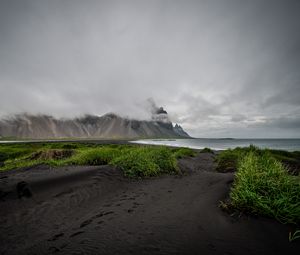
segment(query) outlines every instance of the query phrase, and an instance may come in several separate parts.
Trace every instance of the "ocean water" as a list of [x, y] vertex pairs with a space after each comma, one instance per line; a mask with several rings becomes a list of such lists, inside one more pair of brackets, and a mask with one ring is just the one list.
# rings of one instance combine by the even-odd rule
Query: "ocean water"
[[165, 145], [179, 147], [187, 147], [195, 149], [202, 149], [206, 147], [216, 150], [222, 150], [231, 148], [232, 149], [238, 147], [246, 147], [250, 145], [254, 145], [260, 148], [265, 148], [281, 150], [294, 151], [300, 151], [300, 139], [211, 139], [198, 138], [194, 139], [148, 139], [132, 141], [130, 142], [135, 143], [144, 144], [161, 145]]
[[[202, 149], [206, 147], [216, 150], [232, 149], [238, 147], [246, 147], [252, 144], [260, 148], [265, 148], [281, 150], [294, 151], [300, 151], [300, 139], [217, 139], [197, 138], [192, 139], [146, 139], [140, 140], [130, 141], [131, 143], [159, 145], [165, 145], [177, 147], [187, 147], [195, 149]], [[8, 141], [0, 140], [0, 144], [7, 143], [15, 143], [38, 142], [47, 142], [47, 140], [36, 140]], [[101, 144], [104, 140], [90, 140]], [[49, 140], [49, 142], [62, 142], [62, 140]], [[70, 140], [73, 142], [82, 142], [82, 140]], [[105, 143], [109, 143], [108, 139]], [[67, 140], [64, 142], [68, 142]]]

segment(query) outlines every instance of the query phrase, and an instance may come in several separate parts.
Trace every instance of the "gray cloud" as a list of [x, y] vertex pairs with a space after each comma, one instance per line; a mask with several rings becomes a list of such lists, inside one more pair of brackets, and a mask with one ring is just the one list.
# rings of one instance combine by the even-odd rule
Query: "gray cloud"
[[255, 123], [254, 125], [255, 127], [259, 127], [266, 128], [264, 127], [275, 129], [283, 129], [300, 130], [300, 116], [285, 116], [283, 117], [282, 117], [266, 119], [263, 122], [259, 123]]
[[244, 115], [240, 114], [236, 114], [236, 115], [231, 116], [231, 121], [234, 122], [241, 122], [247, 120], [247, 117]]
[[154, 98], [158, 106], [164, 106], [173, 120], [178, 122], [194, 136], [207, 137], [263, 137], [300, 137], [298, 125], [297, 114], [300, 110], [300, 2], [296, 0], [211, 0], [189, 1], [185, 0], [147, 1], [134, 0], [120, 1], [39, 0], [1, 0], [0, 5], [0, 116], [21, 112], [42, 113], [50, 114], [60, 117], [71, 117], [87, 113], [100, 115], [110, 111], [131, 117], [140, 118], [149, 118], [148, 98]]

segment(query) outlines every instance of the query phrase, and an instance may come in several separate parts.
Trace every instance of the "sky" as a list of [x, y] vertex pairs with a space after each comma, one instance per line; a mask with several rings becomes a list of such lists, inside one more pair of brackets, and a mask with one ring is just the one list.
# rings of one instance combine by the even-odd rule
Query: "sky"
[[131, 118], [146, 119], [150, 117], [148, 104], [149, 98], [166, 109], [172, 121], [181, 125], [193, 137], [278, 138], [300, 138], [300, 0], [200, 0], [196, 1], [182, 0], [118, 0], [98, 1], [86, 0], [0, 0], [0, 117], [25, 112], [36, 114], [48, 114], [58, 117], [70, 118], [87, 114], [103, 115], [108, 112], [114, 112]]

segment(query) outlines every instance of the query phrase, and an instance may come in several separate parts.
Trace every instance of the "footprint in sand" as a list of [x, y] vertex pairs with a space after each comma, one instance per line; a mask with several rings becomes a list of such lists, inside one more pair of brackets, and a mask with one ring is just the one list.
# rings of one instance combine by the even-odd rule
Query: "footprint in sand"
[[90, 224], [90, 222], [91, 224], [93, 220], [92, 219], [88, 219], [90, 220], [87, 220], [81, 223], [80, 228], [82, 228]]
[[107, 211], [109, 212], [102, 212], [94, 216], [93, 218], [97, 218], [102, 217], [106, 215], [112, 214], [115, 212], [111, 211]]
[[95, 219], [111, 214], [115, 213], [113, 211], [109, 211], [107, 212], [102, 212], [96, 215], [85, 221], [81, 223], [80, 228], [82, 228], [92, 223], [94, 219]]
[[74, 237], [83, 233], [85, 232], [83, 231], [80, 231], [76, 232], [70, 235], [69, 237]]
[[55, 241], [61, 237], [64, 236], [64, 233], [60, 233], [55, 235], [51, 238], [49, 239], [47, 240], [49, 241]]
[[51, 246], [51, 248], [50, 246], [48, 250], [53, 253], [61, 251], [60, 250], [60, 249], [54, 246]]

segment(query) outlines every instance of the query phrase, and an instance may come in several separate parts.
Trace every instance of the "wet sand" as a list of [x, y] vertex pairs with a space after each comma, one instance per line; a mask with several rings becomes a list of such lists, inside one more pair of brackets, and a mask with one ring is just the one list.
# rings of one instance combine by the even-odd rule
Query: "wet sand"
[[[231, 216], [218, 207], [219, 201], [227, 197], [234, 177], [234, 173], [216, 173], [212, 154], [200, 153], [197, 157], [180, 160], [180, 166], [184, 174], [179, 176], [164, 176], [141, 180], [131, 180], [123, 177], [119, 170], [110, 166], [84, 167], [80, 166], [53, 168], [46, 166], [38, 166], [31, 168], [0, 173], [0, 254], [165, 254], [296, 254], [300, 247], [299, 242], [288, 243], [288, 233], [291, 227], [263, 217]], [[25, 182], [25, 188], [18, 193], [16, 187], [21, 181]], [[29, 193], [24, 192], [28, 187]]]

